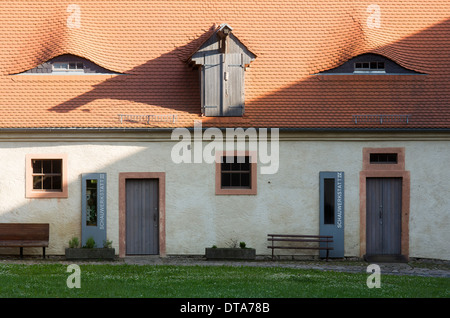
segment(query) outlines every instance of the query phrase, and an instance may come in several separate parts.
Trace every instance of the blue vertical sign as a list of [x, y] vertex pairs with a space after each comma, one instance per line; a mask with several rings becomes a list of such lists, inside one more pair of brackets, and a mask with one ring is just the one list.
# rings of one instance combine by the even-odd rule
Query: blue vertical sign
[[[329, 252], [329, 257], [341, 258], [344, 257], [344, 172], [320, 172], [319, 176], [320, 200], [319, 206], [320, 214], [319, 235], [333, 235], [333, 243], [330, 245], [334, 248]], [[326, 251], [324, 250], [320, 250], [320, 257], [326, 257]]]
[[81, 242], [83, 247], [85, 245], [88, 238], [92, 237], [95, 241], [97, 247], [102, 247], [107, 238], [106, 233], [106, 173], [91, 173], [91, 174], [82, 174], [82, 238]]

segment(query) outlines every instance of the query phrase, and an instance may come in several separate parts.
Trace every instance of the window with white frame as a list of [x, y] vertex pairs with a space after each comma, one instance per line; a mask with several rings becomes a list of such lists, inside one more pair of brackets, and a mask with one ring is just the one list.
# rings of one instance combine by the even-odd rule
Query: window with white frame
[[354, 72], [385, 72], [385, 63], [381, 61], [366, 61], [364, 62], [355, 62], [354, 65]]
[[57, 71], [66, 72], [84, 72], [84, 66], [83, 62], [54, 62], [52, 66], [53, 71], [59, 72]]

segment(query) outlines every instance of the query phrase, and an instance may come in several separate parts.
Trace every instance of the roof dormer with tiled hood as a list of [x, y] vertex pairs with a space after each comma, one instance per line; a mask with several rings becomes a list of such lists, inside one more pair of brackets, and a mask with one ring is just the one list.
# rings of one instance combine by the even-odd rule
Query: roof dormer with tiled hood
[[200, 67], [201, 71], [201, 90], [202, 112], [205, 116], [242, 116], [244, 112], [245, 98], [245, 70], [255, 58], [257, 56], [249, 51], [247, 47], [240, 42], [237, 37], [233, 35], [231, 26], [223, 23], [200, 47], [189, 59], [190, 63]]

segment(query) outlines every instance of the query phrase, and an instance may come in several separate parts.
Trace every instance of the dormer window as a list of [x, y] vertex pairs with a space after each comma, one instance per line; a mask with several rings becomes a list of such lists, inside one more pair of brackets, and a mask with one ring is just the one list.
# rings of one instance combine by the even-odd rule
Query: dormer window
[[118, 74], [110, 70], [104, 68], [98, 65], [93, 62], [81, 57], [74, 55], [69, 54], [65, 54], [53, 58], [39, 65], [34, 68], [19, 74], [24, 74], [28, 75], [32, 74], [37, 75], [84, 75], [107, 74]]
[[251, 52], [233, 35], [231, 26], [223, 24], [209, 37], [191, 57], [189, 62], [200, 68], [201, 84], [201, 99], [202, 113], [206, 116], [242, 116], [244, 113], [245, 99], [245, 82], [244, 77], [246, 69], [255, 58], [256, 56]]
[[62, 71], [66, 72], [67, 71], [71, 71], [84, 72], [84, 63], [82, 62], [56, 62], [52, 64], [53, 70], [54, 71]]
[[320, 72], [319, 75], [399, 75], [422, 74], [413, 70], [408, 69], [400, 65], [394, 61], [382, 55], [371, 53], [368, 53], [356, 56], [339, 66], [335, 68]]
[[354, 65], [354, 72], [385, 72], [385, 65], [384, 61], [368, 61], [366, 62], [355, 62]]

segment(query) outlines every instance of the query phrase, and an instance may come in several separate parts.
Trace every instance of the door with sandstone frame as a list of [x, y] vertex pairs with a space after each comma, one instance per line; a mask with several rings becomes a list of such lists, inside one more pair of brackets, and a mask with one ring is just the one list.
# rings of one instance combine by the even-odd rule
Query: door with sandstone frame
[[400, 256], [401, 252], [401, 235], [402, 185], [402, 178], [366, 178], [366, 193], [367, 197], [366, 202], [366, 256]]
[[159, 208], [158, 204], [159, 198], [159, 179], [126, 179], [126, 255], [155, 255], [159, 254]]

